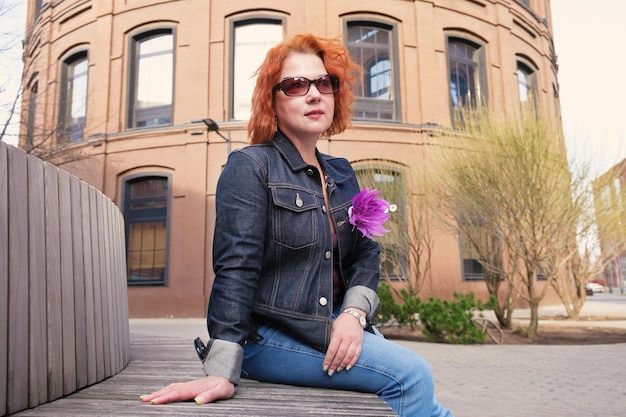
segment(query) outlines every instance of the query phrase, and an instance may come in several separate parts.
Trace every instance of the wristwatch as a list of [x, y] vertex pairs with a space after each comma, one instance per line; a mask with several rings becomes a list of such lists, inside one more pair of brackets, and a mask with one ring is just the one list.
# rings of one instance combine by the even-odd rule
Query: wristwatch
[[366, 317], [354, 311], [349, 309], [346, 309], [342, 311], [342, 313], [346, 313], [351, 315], [358, 319], [361, 326], [364, 330], [367, 326], [367, 322]]

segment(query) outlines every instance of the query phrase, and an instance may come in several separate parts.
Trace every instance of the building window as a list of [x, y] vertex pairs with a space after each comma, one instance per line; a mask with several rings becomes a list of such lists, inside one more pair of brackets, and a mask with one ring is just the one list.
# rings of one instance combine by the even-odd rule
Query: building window
[[397, 47], [393, 27], [387, 25], [368, 22], [347, 22], [347, 45], [352, 59], [363, 68], [363, 75], [361, 79], [354, 87], [356, 100], [353, 106], [353, 118], [358, 119], [389, 121], [399, 120], [400, 105], [399, 101], [397, 61]]
[[31, 150], [36, 146], [35, 137], [36, 116], [37, 112], [36, 108], [37, 104], [38, 82], [33, 82], [29, 88], [28, 101], [28, 110], [26, 124], [26, 130], [25, 147], [27, 151]]
[[536, 72], [528, 65], [519, 61], [517, 63], [517, 74], [519, 98], [523, 109], [528, 108], [533, 111], [537, 109], [537, 89]]
[[129, 86], [128, 123], [128, 128], [138, 128], [172, 124], [172, 116], [174, 61], [174, 37], [172, 29], [162, 29], [143, 33], [132, 38]]
[[409, 256], [410, 244], [407, 224], [407, 194], [405, 182], [400, 171], [384, 167], [355, 169], [360, 186], [381, 191], [380, 197], [389, 202], [391, 215], [388, 221], [384, 224], [385, 228], [394, 231], [376, 238], [376, 240], [381, 246], [380, 260], [381, 264], [381, 278], [386, 278], [390, 280], [398, 280], [410, 278], [410, 265]]
[[73, 142], [82, 140], [84, 133], [87, 99], [88, 73], [88, 58], [86, 52], [81, 52], [65, 60], [62, 64], [59, 117], [58, 128], [59, 142]]
[[255, 72], [263, 61], [269, 49], [283, 40], [283, 28], [281, 20], [266, 18], [253, 18], [234, 22], [232, 31], [232, 48], [231, 53], [233, 70], [231, 74], [230, 84], [232, 89], [231, 94], [230, 118], [237, 120], [246, 120], [250, 119], [252, 93], [256, 82]]
[[484, 61], [484, 48], [479, 45], [461, 38], [449, 37], [447, 44], [448, 48], [447, 52], [449, 83], [449, 90], [452, 110], [455, 117], [456, 111], [465, 108], [474, 109], [487, 104], [488, 100], [487, 92], [486, 73]]
[[488, 280], [493, 281], [502, 279], [502, 265], [503, 265], [501, 240], [496, 233], [490, 231], [488, 227], [482, 225], [480, 219], [476, 217], [468, 215], [458, 215], [459, 241], [460, 249], [461, 253], [462, 271], [463, 280], [467, 281], [478, 280]]
[[163, 285], [167, 283], [168, 235], [168, 217], [169, 195], [168, 188], [169, 178], [160, 176], [143, 176], [125, 181], [124, 189], [124, 200], [123, 204], [126, 232], [128, 275], [128, 285], [145, 284], [156, 284]]

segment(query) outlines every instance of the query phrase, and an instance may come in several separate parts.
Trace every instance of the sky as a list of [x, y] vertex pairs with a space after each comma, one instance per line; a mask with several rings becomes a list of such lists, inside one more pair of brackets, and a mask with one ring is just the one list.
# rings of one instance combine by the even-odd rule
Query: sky
[[[626, 82], [617, 76], [626, 69], [626, 54], [623, 49], [623, 41], [626, 37], [626, 0], [551, 0], [554, 43], [559, 66], [558, 78], [563, 127], [569, 158], [589, 165], [591, 175], [595, 177], [605, 172], [611, 167], [626, 158]], [[8, 103], [15, 94], [15, 86], [20, 77], [21, 47], [19, 42], [15, 43], [10, 34], [23, 33], [25, 22], [25, 0], [0, 0], [0, 11], [4, 10], [7, 4], [16, 6], [0, 18], [1, 48], [10, 40], [17, 46], [9, 53], [3, 51], [0, 60], [0, 88], [7, 90], [0, 93], [0, 104]], [[0, 121], [6, 121], [5, 107], [0, 109]], [[14, 143], [17, 136], [12, 136], [8, 142]]]

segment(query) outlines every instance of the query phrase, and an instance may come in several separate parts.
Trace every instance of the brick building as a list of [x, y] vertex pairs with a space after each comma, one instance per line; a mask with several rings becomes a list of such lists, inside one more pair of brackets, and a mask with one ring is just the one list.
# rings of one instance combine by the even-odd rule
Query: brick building
[[[558, 83], [549, 0], [103, 0], [29, 0], [25, 48], [24, 91], [20, 147], [39, 153], [103, 192], [118, 205], [125, 215], [129, 265], [128, 292], [131, 317], [204, 316], [212, 279], [211, 257], [215, 185], [229, 150], [247, 145], [246, 124], [253, 81], [251, 76], [270, 45], [294, 34], [308, 32], [330, 38], [340, 36], [365, 70], [354, 107], [354, 128], [317, 144], [321, 152], [348, 157], [357, 171], [377, 181], [403, 183], [409, 167], [428, 157], [428, 148], [445, 140], [445, 128], [451, 127], [455, 108], [484, 105], [491, 109], [518, 109], [521, 104], [540, 105], [559, 119]], [[479, 267], [452, 234], [437, 235], [423, 294], [446, 298], [454, 291], [487, 294]], [[398, 252], [397, 263], [384, 265], [389, 275], [411, 275], [412, 264], [401, 248], [389, 244], [386, 249]], [[401, 204], [396, 218], [403, 216]]]

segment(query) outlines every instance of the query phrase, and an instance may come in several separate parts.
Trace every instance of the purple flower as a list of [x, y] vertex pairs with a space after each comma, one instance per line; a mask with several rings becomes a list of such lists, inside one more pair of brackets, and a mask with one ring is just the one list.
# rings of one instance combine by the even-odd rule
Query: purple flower
[[384, 228], [382, 224], [389, 219], [389, 203], [383, 199], [377, 198], [380, 193], [380, 190], [370, 189], [366, 187], [352, 198], [352, 206], [348, 209], [349, 222], [355, 227], [362, 232], [364, 236], [372, 239], [372, 236], [380, 236], [390, 231]]

